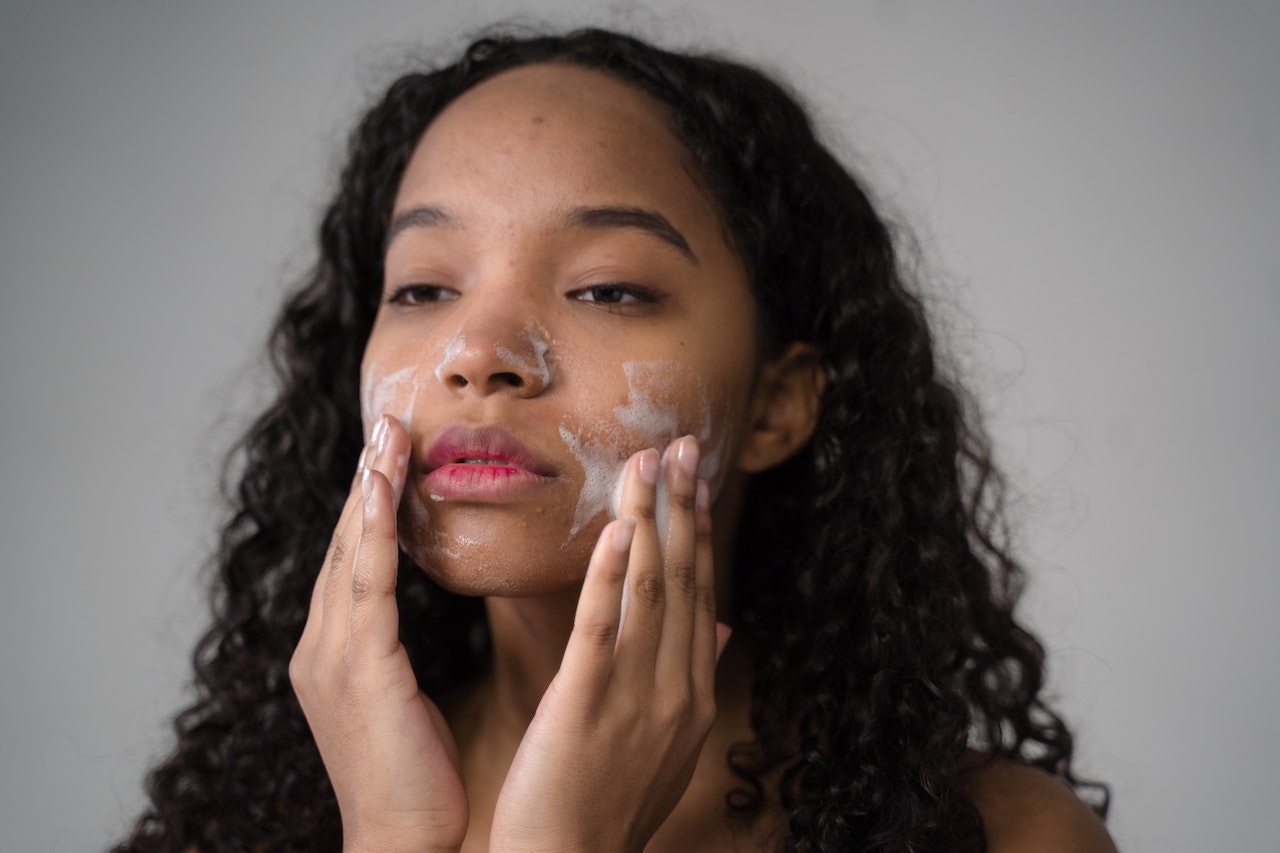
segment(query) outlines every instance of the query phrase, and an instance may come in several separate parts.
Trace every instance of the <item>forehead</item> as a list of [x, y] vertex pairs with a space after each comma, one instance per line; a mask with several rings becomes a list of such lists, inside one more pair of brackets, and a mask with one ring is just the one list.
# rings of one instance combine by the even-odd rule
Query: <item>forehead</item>
[[694, 178], [687, 152], [671, 131], [664, 107], [647, 94], [603, 72], [562, 64], [541, 64], [511, 70], [482, 83], [460, 96], [432, 122], [418, 145], [401, 183], [397, 206], [436, 200], [429, 196], [492, 190], [509, 205], [536, 200], [542, 204], [631, 203], [662, 208], [670, 216], [710, 214], [714, 208]]

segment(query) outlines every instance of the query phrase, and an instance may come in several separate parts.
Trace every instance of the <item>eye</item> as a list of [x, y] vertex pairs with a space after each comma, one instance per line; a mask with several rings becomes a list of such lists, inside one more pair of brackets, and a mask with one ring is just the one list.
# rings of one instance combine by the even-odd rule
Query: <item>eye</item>
[[623, 283], [606, 283], [583, 288], [574, 292], [569, 295], [579, 301], [596, 304], [606, 307], [618, 307], [652, 305], [661, 301], [661, 295], [647, 288]]
[[403, 306], [412, 306], [457, 300], [459, 294], [453, 290], [435, 285], [414, 284], [396, 287], [387, 298], [387, 303]]

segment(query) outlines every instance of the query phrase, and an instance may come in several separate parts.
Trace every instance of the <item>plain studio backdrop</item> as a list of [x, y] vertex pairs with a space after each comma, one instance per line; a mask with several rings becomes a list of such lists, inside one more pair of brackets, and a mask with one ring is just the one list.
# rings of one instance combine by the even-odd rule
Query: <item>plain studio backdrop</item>
[[1112, 831], [1124, 851], [1275, 850], [1280, 835], [1277, 630], [1270, 618], [1280, 594], [1275, 545], [1280, 509], [1280, 13], [1275, 2], [986, 3], [860, 2], [654, 2], [638, 10], [621, 4], [476, 2], [71, 3], [0, 3], [0, 443], [5, 499], [0, 525], [4, 579], [0, 616], [0, 848], [16, 851], [100, 850], [121, 835], [141, 807], [144, 769], [171, 744], [168, 720], [182, 704], [192, 644], [205, 622], [201, 575], [221, 516], [215, 483], [219, 457], [264, 398], [257, 357], [284, 289], [310, 263], [312, 233], [355, 114], [417, 48], [459, 47], [463, 35], [499, 18], [625, 26], [674, 46], [713, 46], [783, 73], [808, 99], [828, 137], [866, 176], [892, 216], [915, 230], [947, 340], [985, 401], [999, 456], [1021, 496], [1016, 508], [1032, 578], [1025, 614], [1049, 645], [1051, 686], [1078, 735], [1080, 771], [1112, 784]]

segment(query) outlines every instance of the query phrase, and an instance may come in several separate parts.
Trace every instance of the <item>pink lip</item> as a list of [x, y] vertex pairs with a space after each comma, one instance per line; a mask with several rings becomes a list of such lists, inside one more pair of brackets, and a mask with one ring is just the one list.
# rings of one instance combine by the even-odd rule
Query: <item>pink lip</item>
[[495, 502], [515, 498], [554, 479], [556, 475], [553, 469], [502, 427], [494, 426], [478, 428], [453, 426], [446, 429], [432, 445], [424, 461], [425, 479], [430, 497], [437, 500], [469, 500], [483, 502]]

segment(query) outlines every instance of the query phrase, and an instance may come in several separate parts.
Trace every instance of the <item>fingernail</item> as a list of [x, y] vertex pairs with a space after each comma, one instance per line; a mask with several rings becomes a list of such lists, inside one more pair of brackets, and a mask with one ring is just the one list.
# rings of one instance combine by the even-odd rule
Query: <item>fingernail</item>
[[371, 469], [365, 468], [362, 474], [361, 481], [362, 497], [367, 503], [371, 490]]
[[725, 623], [717, 622], [715, 627], [717, 643], [716, 659], [718, 663], [732, 634], [732, 628]]
[[370, 447], [367, 443], [362, 449], [357, 465], [357, 470], [364, 470], [366, 466]]
[[656, 450], [649, 449], [642, 452], [638, 463], [640, 477], [647, 485], [652, 486], [656, 485], [658, 477], [660, 464], [659, 456]]
[[373, 434], [373, 442], [376, 446], [376, 456], [380, 456], [385, 448], [388, 432], [388, 417], [382, 414]]
[[690, 477], [695, 477], [699, 460], [699, 449], [696, 439], [692, 436], [685, 436], [678, 441], [676, 448], [676, 460], [681, 469]]
[[612, 532], [611, 544], [614, 549], [620, 552], [624, 552], [628, 551], [633, 540], [636, 524], [635, 520], [630, 518], [618, 520], [614, 524], [614, 528]]
[[706, 480], [699, 479], [696, 486], [695, 497], [696, 507], [698, 511], [708, 511], [710, 502], [709, 487]]

